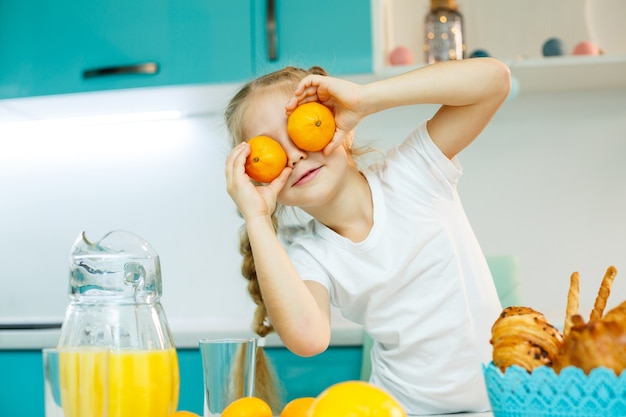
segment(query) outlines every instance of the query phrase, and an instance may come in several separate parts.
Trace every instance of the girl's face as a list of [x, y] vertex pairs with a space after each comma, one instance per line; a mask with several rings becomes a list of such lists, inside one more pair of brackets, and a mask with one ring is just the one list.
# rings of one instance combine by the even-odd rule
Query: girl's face
[[288, 160], [287, 164], [293, 169], [285, 185], [278, 195], [278, 200], [281, 204], [289, 206], [297, 206], [304, 209], [317, 207], [326, 203], [336, 195], [349, 167], [348, 158], [344, 147], [338, 147], [329, 156], [324, 156], [322, 152], [308, 152], [297, 147], [288, 136], [286, 127], [288, 117], [285, 111], [285, 105], [290, 97], [284, 93], [265, 90], [249, 97], [249, 102], [243, 118], [244, 122], [243, 131], [245, 140], [260, 135], [266, 135], [278, 141], [286, 152]]

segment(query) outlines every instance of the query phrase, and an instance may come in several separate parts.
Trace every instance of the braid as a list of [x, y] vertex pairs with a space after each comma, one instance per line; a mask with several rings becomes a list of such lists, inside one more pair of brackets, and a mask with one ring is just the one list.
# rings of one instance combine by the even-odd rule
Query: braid
[[[243, 257], [241, 271], [244, 278], [248, 280], [247, 289], [253, 301], [256, 305], [252, 326], [254, 332], [263, 338], [275, 330], [269, 321], [265, 304], [263, 299], [258, 281], [254, 259], [248, 234], [243, 225], [240, 238], [240, 252]], [[275, 213], [272, 217], [272, 222], [276, 231], [278, 222]]]
[[[244, 278], [248, 280], [247, 288], [250, 295], [256, 306], [253, 320], [252, 327], [256, 334], [263, 338], [275, 330], [269, 321], [265, 304], [261, 292], [257, 277], [255, 265], [249, 238], [244, 226], [241, 233], [240, 251], [243, 256], [241, 271]], [[275, 414], [279, 413], [283, 406], [282, 395], [282, 391], [275, 371], [262, 346], [258, 346], [256, 354], [255, 375], [255, 391], [254, 395], [266, 401], [270, 406]], [[276, 231], [277, 225], [277, 217], [275, 213], [271, 219]]]

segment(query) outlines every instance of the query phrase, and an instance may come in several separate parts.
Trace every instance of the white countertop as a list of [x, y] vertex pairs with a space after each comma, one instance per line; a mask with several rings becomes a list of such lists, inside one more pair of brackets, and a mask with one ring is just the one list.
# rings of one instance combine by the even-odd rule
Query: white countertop
[[[200, 339], [211, 338], [256, 337], [251, 330], [247, 318], [245, 323], [238, 319], [220, 318], [213, 319], [185, 320], [170, 320], [168, 324], [174, 338], [174, 342], [177, 348], [197, 348]], [[13, 350], [17, 349], [34, 350], [56, 346], [60, 335], [60, 329], [30, 329], [28, 330], [0, 330], [0, 350]], [[340, 346], [361, 345], [363, 336], [361, 327], [337, 316], [333, 321], [331, 340], [331, 346]], [[275, 333], [267, 337], [266, 346], [284, 346], [279, 338]]]
[[493, 417], [493, 413], [491, 412], [484, 412], [482, 413], [465, 413], [447, 414], [444, 415], [442, 414], [435, 415], [438, 417]]
[[493, 413], [491, 412], [484, 412], [480, 413], [465, 413], [445, 414], [440, 414], [434, 415], [432, 416], [443, 417], [493, 417]]

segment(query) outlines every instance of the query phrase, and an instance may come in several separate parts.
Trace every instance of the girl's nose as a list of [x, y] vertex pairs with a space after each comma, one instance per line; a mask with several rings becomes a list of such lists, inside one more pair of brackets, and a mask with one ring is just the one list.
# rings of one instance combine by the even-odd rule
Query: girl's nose
[[283, 143], [283, 147], [288, 157], [288, 166], [295, 167], [296, 163], [307, 158], [307, 152], [299, 148], [289, 139], [286, 143]]
[[290, 167], [295, 167], [296, 163], [306, 158], [306, 154], [302, 151], [297, 148], [296, 149], [291, 152], [290, 152], [289, 156], [288, 161]]

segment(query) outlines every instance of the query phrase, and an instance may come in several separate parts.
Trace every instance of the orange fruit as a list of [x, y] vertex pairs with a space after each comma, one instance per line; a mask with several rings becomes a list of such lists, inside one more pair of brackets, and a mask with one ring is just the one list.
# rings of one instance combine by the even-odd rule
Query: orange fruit
[[401, 405], [388, 393], [382, 389], [364, 381], [347, 381], [334, 384], [318, 395], [308, 411], [307, 417], [368, 417], [372, 416], [381, 417], [406, 417], [406, 413]]
[[179, 410], [170, 415], [169, 417], [200, 417], [198, 414], [188, 411], [183, 410]]
[[221, 417], [273, 417], [272, 411], [267, 402], [257, 397], [243, 397], [232, 402], [222, 411]]
[[292, 400], [285, 405], [280, 414], [279, 417], [305, 417], [308, 415], [306, 413], [315, 399], [315, 397], [301, 397]]
[[288, 117], [287, 130], [288, 134], [296, 146], [305, 151], [320, 151], [331, 141], [334, 135], [336, 127], [334, 117], [330, 109], [324, 105], [318, 102], [308, 102], [297, 107]]
[[248, 140], [250, 147], [250, 153], [247, 158], [245, 164], [245, 172], [254, 180], [263, 183], [268, 183], [275, 179], [280, 174], [287, 163], [287, 156], [281, 145], [273, 139], [267, 136], [257, 136]]

